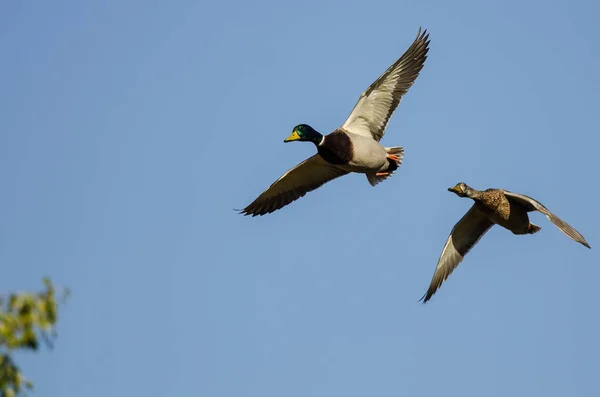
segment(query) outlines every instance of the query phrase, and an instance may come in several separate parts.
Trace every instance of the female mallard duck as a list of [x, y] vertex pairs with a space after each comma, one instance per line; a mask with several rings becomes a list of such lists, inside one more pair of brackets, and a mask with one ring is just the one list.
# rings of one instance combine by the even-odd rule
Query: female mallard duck
[[240, 213], [255, 216], [271, 213], [302, 197], [307, 193], [334, 179], [352, 172], [366, 174], [369, 183], [373, 186], [391, 176], [402, 162], [404, 154], [403, 147], [385, 147], [379, 143], [391, 116], [399, 104], [402, 97], [414, 83], [426, 60], [429, 42], [427, 33], [419, 31], [416, 39], [403, 55], [392, 65], [362, 94], [345, 123], [333, 132], [324, 136], [308, 125], [302, 124], [295, 127], [290, 136], [283, 142], [302, 141], [311, 142], [317, 147], [317, 153], [289, 170]]
[[495, 223], [518, 235], [536, 233], [542, 228], [529, 222], [528, 212], [535, 211], [541, 212], [563, 232], [572, 239], [588, 248], [591, 248], [583, 236], [568, 224], [552, 213], [542, 204], [531, 197], [501, 189], [488, 189], [484, 191], [478, 191], [461, 182], [448, 190], [462, 197], [469, 197], [476, 202], [453, 228], [444, 247], [436, 268], [429, 288], [421, 300], [428, 301], [463, 259], [470, 250]]

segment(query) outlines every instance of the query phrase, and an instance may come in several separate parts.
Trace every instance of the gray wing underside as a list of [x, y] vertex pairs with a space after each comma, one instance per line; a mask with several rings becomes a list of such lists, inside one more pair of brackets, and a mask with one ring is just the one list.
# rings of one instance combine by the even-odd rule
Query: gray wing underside
[[348, 118], [341, 128], [349, 132], [369, 137], [379, 142], [383, 136], [387, 125], [393, 113], [399, 104], [402, 97], [414, 83], [425, 63], [428, 51], [429, 39], [426, 29], [422, 34], [420, 28], [416, 39], [400, 58], [385, 71], [360, 97]]
[[474, 247], [481, 238], [493, 225], [487, 216], [477, 209], [475, 203], [469, 210], [458, 222], [453, 228], [447, 240], [437, 265], [429, 287], [426, 293], [421, 299], [425, 303], [432, 297], [463, 259], [466, 254]]

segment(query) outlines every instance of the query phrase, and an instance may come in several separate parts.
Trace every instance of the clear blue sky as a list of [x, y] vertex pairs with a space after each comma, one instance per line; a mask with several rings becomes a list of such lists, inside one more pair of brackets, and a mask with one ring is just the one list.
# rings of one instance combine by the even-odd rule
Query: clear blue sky
[[[600, 234], [598, 227], [598, 94], [600, 90], [600, 7], [597, 1], [339, 1], [255, 2], [125, 1], [3, 2], [0, 6], [0, 209], [0, 260], [4, 269], [0, 290], [36, 289], [45, 274], [74, 291], [62, 314], [55, 351], [18, 355], [23, 369], [36, 383], [35, 397], [156, 396], [198, 397], [415, 396], [590, 396], [597, 392], [600, 353], [597, 286], [600, 278]], [[431, 32], [431, 49], [423, 71], [392, 118], [382, 143], [406, 147], [405, 163], [393, 178], [372, 189], [362, 174], [343, 177], [268, 217], [249, 218], [232, 211], [245, 206], [286, 170], [314, 152], [311, 144], [283, 144], [295, 124], [308, 123], [325, 133], [342, 124], [362, 91], [410, 45], [421, 25]], [[532, 236], [516, 236], [500, 228], [491, 229], [427, 305], [417, 303], [428, 285], [449, 230], [471, 205], [445, 190], [462, 179], [476, 188], [501, 187], [535, 197], [585, 235], [592, 251], [570, 240], [540, 214], [532, 216], [543, 232]]]

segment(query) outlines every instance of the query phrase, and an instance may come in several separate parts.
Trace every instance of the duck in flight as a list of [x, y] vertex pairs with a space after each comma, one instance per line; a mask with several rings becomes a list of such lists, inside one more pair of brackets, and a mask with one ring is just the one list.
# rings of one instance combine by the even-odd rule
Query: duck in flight
[[421, 299], [425, 303], [431, 298], [471, 249], [490, 228], [495, 224], [499, 225], [517, 235], [533, 234], [542, 229], [538, 226], [529, 222], [528, 212], [537, 211], [542, 213], [564, 233], [572, 239], [588, 248], [591, 248], [583, 236], [568, 224], [551, 212], [543, 205], [531, 197], [501, 189], [488, 189], [484, 191], [475, 190], [462, 182], [447, 190], [461, 197], [471, 198], [475, 202], [472, 206], [453, 228], [449, 236], [441, 254], [428, 290]]
[[421, 33], [420, 28], [416, 39], [403, 55], [386, 70], [360, 97], [343, 125], [327, 135], [323, 135], [307, 124], [297, 125], [285, 142], [312, 142], [316, 147], [317, 153], [289, 170], [278, 179], [249, 205], [239, 212], [245, 215], [260, 216], [271, 213], [282, 208], [332, 180], [352, 172], [365, 174], [370, 184], [374, 186], [391, 176], [403, 161], [404, 150], [401, 146], [385, 147], [379, 143], [383, 136], [390, 118], [400, 102], [402, 97], [414, 83], [424, 65], [428, 53], [429, 37], [426, 30]]

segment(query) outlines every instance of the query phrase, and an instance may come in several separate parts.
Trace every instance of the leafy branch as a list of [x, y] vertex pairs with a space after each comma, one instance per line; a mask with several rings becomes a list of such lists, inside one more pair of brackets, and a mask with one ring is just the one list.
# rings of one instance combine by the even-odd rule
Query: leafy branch
[[[57, 336], [55, 328], [58, 318], [58, 302], [54, 286], [49, 278], [44, 278], [43, 282], [45, 289], [37, 293], [12, 293], [8, 297], [0, 298], [0, 397], [13, 397], [33, 388], [33, 383], [25, 378], [21, 371], [12, 358], [11, 353], [15, 350], [30, 350], [37, 351], [42, 340], [51, 350]], [[66, 288], [59, 299], [63, 304], [71, 293]]]

